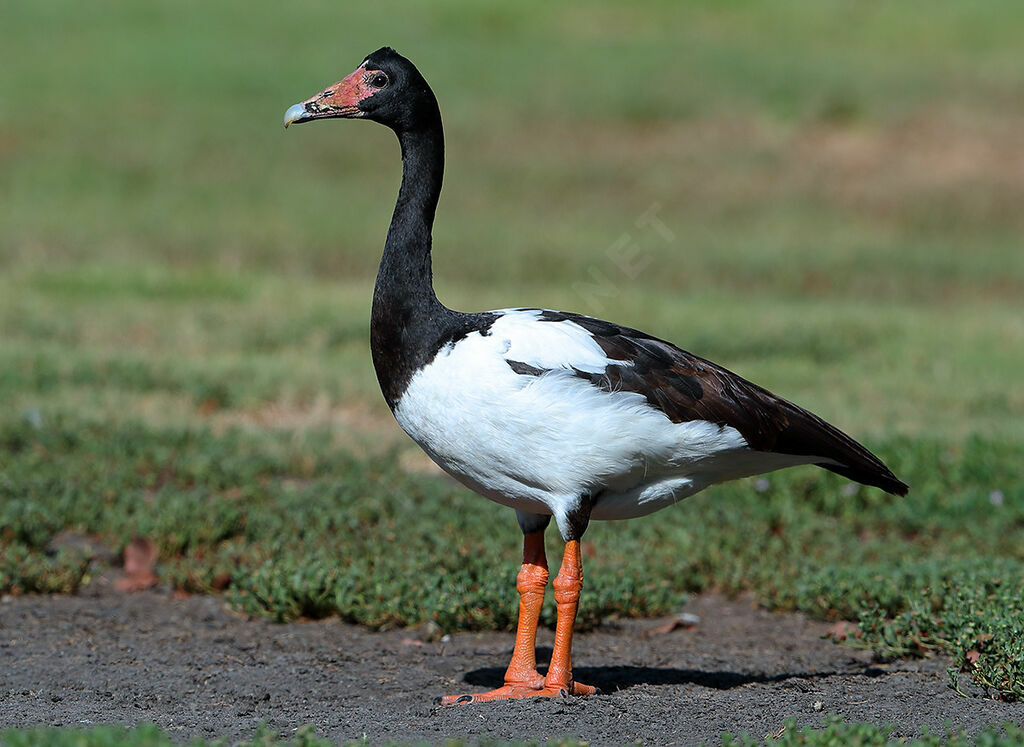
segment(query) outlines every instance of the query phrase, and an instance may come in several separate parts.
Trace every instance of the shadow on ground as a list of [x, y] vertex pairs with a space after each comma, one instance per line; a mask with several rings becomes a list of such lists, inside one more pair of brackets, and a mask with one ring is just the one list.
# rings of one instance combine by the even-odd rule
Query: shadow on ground
[[[691, 685], [718, 690], [729, 690], [751, 684], [780, 683], [791, 679], [811, 680], [851, 674], [833, 670], [821, 672], [786, 672], [775, 674], [754, 674], [729, 671], [706, 671], [665, 667], [634, 666], [620, 665], [621, 666], [575, 667], [573, 674], [578, 681], [598, 687], [602, 693], [620, 692], [638, 686]], [[492, 689], [503, 685], [505, 668], [485, 667], [468, 672], [463, 680], [466, 684], [485, 689]], [[550, 649], [538, 648], [538, 660], [550, 659]], [[546, 672], [546, 667], [538, 667], [542, 675]]]
[[[575, 637], [576, 676], [603, 689], [603, 694], [587, 698], [535, 699], [443, 707], [432, 702], [440, 694], [491, 689], [501, 683], [513, 640], [510, 633], [456, 634], [446, 641], [420, 641], [409, 631], [375, 633], [334, 620], [280, 625], [236, 616], [215, 597], [173, 598], [167, 590], [122, 595], [101, 577], [78, 596], [6, 597], [0, 605], [0, 726], [156, 723], [182, 742], [196, 736], [231, 741], [251, 737], [262, 722], [285, 737], [306, 723], [335, 742], [366, 739], [372, 742], [438, 742], [450, 738], [546, 741], [564, 736], [599, 743], [718, 743], [725, 732], [759, 737], [776, 732], [791, 717], [800, 725], [819, 725], [831, 713], [850, 720], [896, 724], [893, 738], [918, 735], [921, 727], [978, 731], [986, 725], [1021, 719], [1014, 705], [956, 695], [948, 686], [943, 659], [875, 664], [869, 654], [821, 639], [826, 626], [798, 615], [769, 614], [747, 600], [729, 601], [713, 595], [694, 599], [686, 609], [703, 620], [695, 629], [656, 634], [658, 621], [623, 621]], [[539, 632], [539, 661], [550, 658], [551, 631]]]

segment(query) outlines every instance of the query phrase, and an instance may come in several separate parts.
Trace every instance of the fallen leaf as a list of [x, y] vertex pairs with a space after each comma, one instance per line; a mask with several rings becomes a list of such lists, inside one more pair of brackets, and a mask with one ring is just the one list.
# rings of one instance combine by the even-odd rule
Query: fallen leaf
[[211, 587], [218, 591], [223, 591], [231, 584], [231, 573], [223, 572], [214, 577], [211, 581]]
[[858, 626], [852, 622], [844, 621], [839, 621], [828, 627], [822, 637], [826, 638], [830, 638], [838, 642], [844, 641], [851, 637], [856, 638], [860, 638], [862, 634]]
[[965, 653], [965, 658], [970, 665], [976, 666], [978, 661], [980, 657], [980, 652], [976, 650], [972, 650]]
[[697, 626], [700, 622], [699, 616], [688, 613], [681, 613], [667, 623], [653, 628], [643, 633], [642, 637], [648, 637], [667, 634], [679, 629], [691, 629]]
[[125, 592], [136, 592], [152, 587], [157, 583], [158, 579], [153, 571], [158, 553], [155, 544], [149, 539], [136, 537], [124, 550], [124, 566], [125, 576], [115, 581], [116, 588]]

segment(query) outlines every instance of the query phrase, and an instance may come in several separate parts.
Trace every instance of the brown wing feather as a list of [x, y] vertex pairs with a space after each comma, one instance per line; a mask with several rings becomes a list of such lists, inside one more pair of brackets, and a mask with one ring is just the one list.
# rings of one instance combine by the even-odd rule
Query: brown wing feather
[[897, 495], [905, 495], [908, 489], [873, 453], [837, 428], [810, 412], [711, 362], [680, 349], [672, 344], [638, 331], [580, 315], [544, 312], [541, 319], [548, 321], [571, 321], [586, 329], [610, 359], [623, 361], [623, 365], [609, 365], [603, 374], [576, 373], [611, 391], [630, 391], [639, 393], [674, 422], [704, 420], [735, 428], [754, 450], [820, 458], [818, 465], [856, 481], [874, 486]]

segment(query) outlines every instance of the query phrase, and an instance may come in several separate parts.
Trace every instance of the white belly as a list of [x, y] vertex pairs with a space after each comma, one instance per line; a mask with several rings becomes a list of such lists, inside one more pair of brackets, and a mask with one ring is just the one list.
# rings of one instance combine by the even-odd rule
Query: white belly
[[566, 369], [551, 371], [539, 376], [517, 375], [506, 362], [506, 357], [517, 360], [512, 340], [502, 338], [498, 324], [491, 335], [473, 334], [440, 352], [434, 361], [416, 374], [394, 409], [399, 425], [446, 471], [471, 489], [495, 501], [527, 512], [557, 515], [584, 494], [596, 497], [592, 519], [628, 518], [649, 513], [693, 494], [713, 483], [805, 462], [805, 458], [751, 451], [737, 430], [704, 421], [673, 423], [638, 393], [604, 391]]

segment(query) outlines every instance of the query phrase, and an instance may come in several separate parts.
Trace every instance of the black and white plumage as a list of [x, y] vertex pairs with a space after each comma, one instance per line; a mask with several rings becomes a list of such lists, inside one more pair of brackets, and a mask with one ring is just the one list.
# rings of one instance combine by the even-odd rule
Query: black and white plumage
[[872, 453], [823, 420], [716, 365], [642, 333], [587, 317], [531, 308], [496, 311], [458, 341], [444, 343], [428, 364], [417, 371], [393, 406], [398, 422], [442, 468], [477, 492], [526, 514], [553, 515], [564, 538], [577, 538], [582, 529], [571, 523], [585, 501], [590, 519], [622, 519], [645, 515], [717, 483], [801, 464], [817, 464], [857, 480], [895, 491], [905, 489]]
[[[367, 118], [393, 128], [402, 147], [403, 177], [374, 292], [371, 326], [371, 350], [381, 389], [399, 424], [442, 468], [479, 494], [515, 509], [526, 538], [542, 531], [552, 516], [567, 544], [577, 542], [591, 519], [625, 519], [653, 512], [720, 482], [802, 464], [814, 464], [901, 496], [908, 490], [873, 454], [841, 431], [807, 411], [710, 362], [642, 332], [584, 316], [541, 309], [520, 308], [468, 314], [448, 309], [437, 300], [431, 282], [431, 231], [442, 180], [444, 152], [441, 118], [435, 97], [413, 64], [385, 47], [372, 54], [347, 78], [286, 112], [285, 124], [329, 117]], [[586, 686], [573, 686], [570, 674], [548, 675], [546, 687], [536, 687], [536, 677], [512, 677], [513, 669], [535, 672], [528, 660], [514, 657], [506, 687], [478, 699], [544, 694], [554, 686], [586, 694]], [[517, 646], [531, 644], [521, 619]]]

